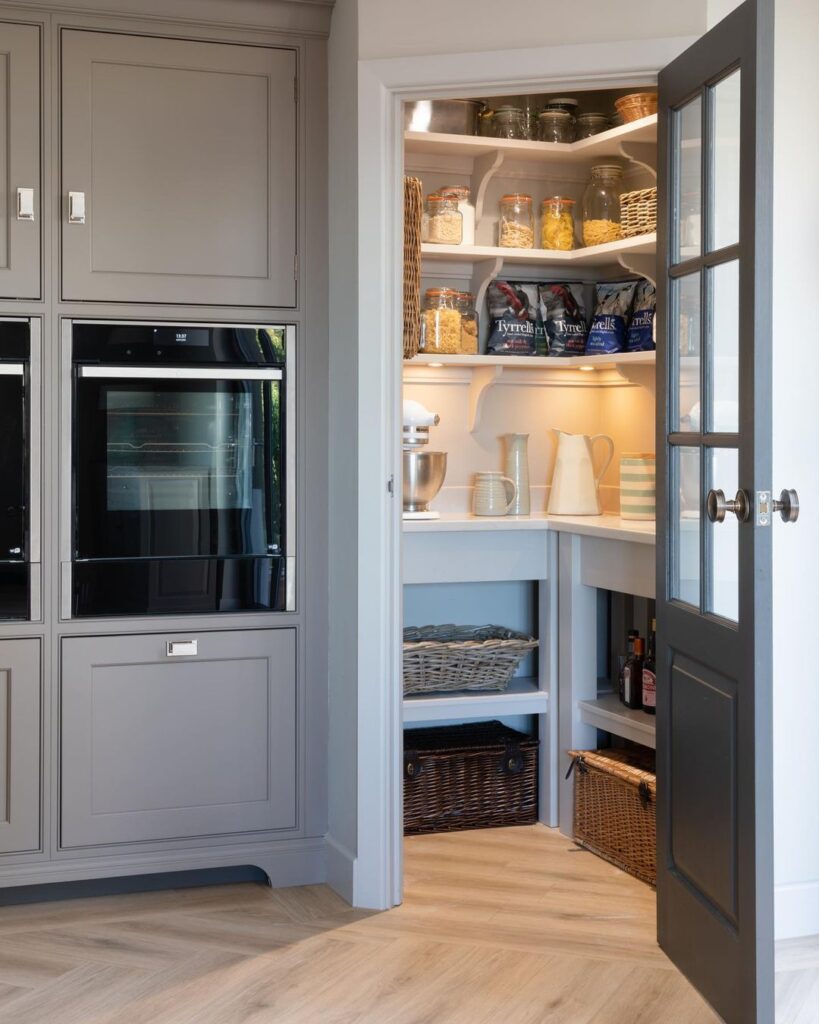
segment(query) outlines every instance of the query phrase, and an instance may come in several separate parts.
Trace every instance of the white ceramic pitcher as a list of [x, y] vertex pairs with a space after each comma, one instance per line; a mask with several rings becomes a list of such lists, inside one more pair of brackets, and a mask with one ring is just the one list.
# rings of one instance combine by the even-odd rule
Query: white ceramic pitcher
[[[600, 515], [602, 511], [599, 495], [599, 484], [614, 455], [614, 442], [608, 435], [574, 435], [555, 429], [558, 441], [555, 465], [548, 507], [548, 514], [565, 515]], [[596, 441], [604, 441], [608, 448], [608, 454], [599, 472], [595, 477], [593, 461], [593, 447]]]

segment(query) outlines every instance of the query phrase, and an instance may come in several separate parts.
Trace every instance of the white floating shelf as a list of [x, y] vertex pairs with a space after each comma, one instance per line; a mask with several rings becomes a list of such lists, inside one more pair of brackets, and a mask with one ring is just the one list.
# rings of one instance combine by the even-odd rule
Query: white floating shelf
[[464, 246], [424, 243], [421, 247], [422, 259], [429, 262], [454, 261], [473, 263], [489, 260], [500, 260], [505, 264], [530, 264], [551, 265], [564, 264], [580, 266], [619, 266], [622, 258], [633, 256], [656, 256], [656, 233], [650, 233], [626, 239], [568, 251], [535, 249], [502, 248], [495, 246]]
[[526, 714], [545, 714], [548, 710], [548, 694], [538, 689], [537, 679], [522, 677], [513, 680], [506, 692], [494, 692], [468, 691], [430, 695], [406, 696], [403, 701], [403, 720], [405, 725], [456, 719], [478, 719]]
[[532, 356], [468, 355], [419, 354], [403, 363], [405, 368], [419, 366], [471, 368], [492, 366], [510, 369], [553, 370], [576, 370], [582, 367], [590, 367], [596, 370], [611, 369], [621, 366], [634, 365], [654, 365], [656, 361], [656, 351], [564, 357]]
[[586, 724], [654, 749], [656, 745], [656, 727], [655, 718], [640, 710], [632, 710], [625, 707], [616, 693], [604, 695], [593, 701], [579, 701], [581, 721]]

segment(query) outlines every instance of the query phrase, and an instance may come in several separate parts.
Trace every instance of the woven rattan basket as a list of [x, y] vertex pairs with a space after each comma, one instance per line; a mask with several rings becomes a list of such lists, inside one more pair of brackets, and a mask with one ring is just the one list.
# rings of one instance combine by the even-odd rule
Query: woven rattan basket
[[408, 835], [469, 829], [534, 824], [537, 819], [537, 773], [538, 741], [494, 721], [455, 726], [404, 730], [404, 832]]
[[626, 95], [615, 101], [615, 108], [622, 117], [625, 124], [656, 114], [658, 109], [658, 94], [654, 92], [644, 92]]
[[507, 688], [521, 660], [538, 646], [538, 641], [522, 633], [496, 626], [467, 626], [444, 625], [438, 626], [409, 627], [403, 631], [403, 687], [405, 695], [432, 692], [460, 690], [487, 690], [502, 691]]
[[403, 353], [405, 359], [410, 359], [418, 353], [420, 330], [421, 233], [422, 207], [423, 201], [421, 181], [413, 177], [404, 177], [404, 268], [403, 291]]
[[657, 221], [657, 186], [654, 187], [625, 193], [620, 197], [621, 211], [621, 224], [623, 237], [631, 237], [656, 231]]
[[656, 886], [656, 779], [653, 769], [653, 756], [650, 751], [643, 754], [633, 750], [606, 749], [597, 751], [572, 751], [574, 774], [574, 838], [579, 844], [652, 886]]

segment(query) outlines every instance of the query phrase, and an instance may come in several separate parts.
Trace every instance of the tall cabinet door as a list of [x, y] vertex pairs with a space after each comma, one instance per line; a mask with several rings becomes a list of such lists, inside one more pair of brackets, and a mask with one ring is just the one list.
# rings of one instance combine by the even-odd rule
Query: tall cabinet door
[[293, 50], [68, 30], [62, 35], [62, 297], [67, 300], [292, 307], [296, 304], [296, 58]]
[[658, 534], [657, 619], [658, 932], [661, 946], [729, 1024], [773, 1022], [773, 934], [771, 422], [772, 97], [772, 4], [767, 0], [748, 0], [660, 74], [660, 188], [667, 206], [659, 231], [658, 438]]
[[40, 37], [38, 27], [18, 24], [0, 23], [0, 298], [39, 298], [41, 293], [40, 259], [41, 255], [40, 108]]
[[41, 712], [41, 692], [40, 641], [35, 639], [0, 640], [0, 853], [15, 853], [38, 850], [40, 843]]

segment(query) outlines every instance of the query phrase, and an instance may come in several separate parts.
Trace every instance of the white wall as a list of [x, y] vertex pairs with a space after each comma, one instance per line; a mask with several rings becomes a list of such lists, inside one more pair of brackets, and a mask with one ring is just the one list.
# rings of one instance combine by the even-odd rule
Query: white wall
[[741, 4], [742, 0], [707, 0], [707, 25], [709, 29], [713, 27], [726, 17], [730, 13]]

